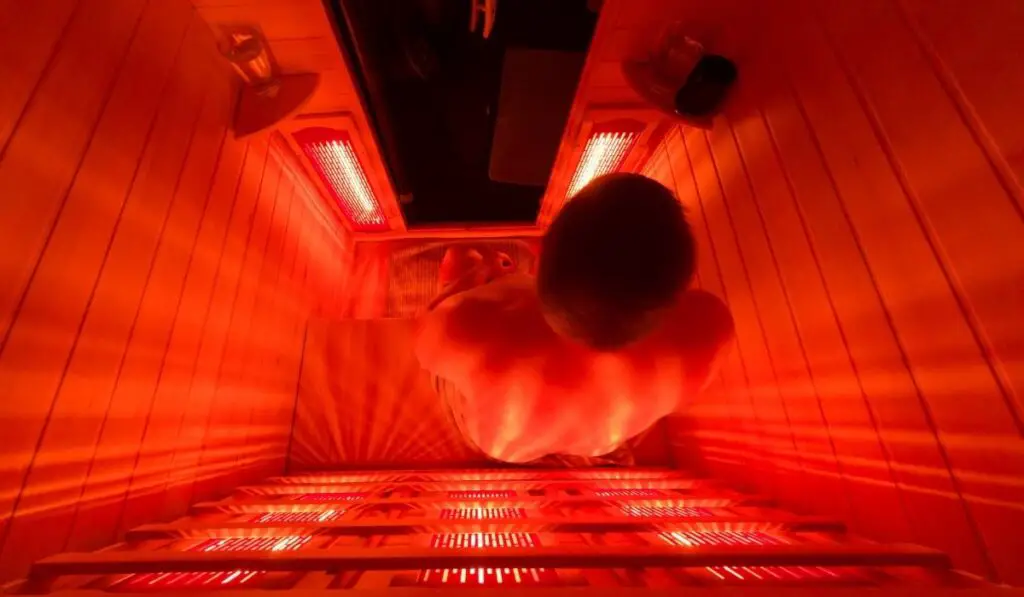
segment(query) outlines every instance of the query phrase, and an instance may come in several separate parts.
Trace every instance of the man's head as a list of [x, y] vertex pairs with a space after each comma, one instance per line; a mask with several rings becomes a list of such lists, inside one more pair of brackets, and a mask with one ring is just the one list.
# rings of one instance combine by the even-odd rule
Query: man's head
[[538, 289], [547, 321], [559, 333], [599, 350], [615, 350], [640, 338], [656, 326], [664, 312], [690, 283], [695, 269], [695, 244], [681, 205], [667, 188], [652, 180], [636, 174], [612, 174], [594, 180], [563, 207], [543, 239], [537, 277]]

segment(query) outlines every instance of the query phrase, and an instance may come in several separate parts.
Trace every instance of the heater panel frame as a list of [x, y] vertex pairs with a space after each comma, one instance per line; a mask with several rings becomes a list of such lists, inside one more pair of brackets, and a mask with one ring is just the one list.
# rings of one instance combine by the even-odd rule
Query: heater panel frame
[[[312, 183], [333, 215], [356, 241], [373, 238], [379, 234], [405, 233], [407, 227], [391, 181], [384, 169], [379, 155], [368, 146], [365, 135], [351, 112], [337, 112], [322, 114], [303, 114], [281, 123], [278, 127], [288, 146], [298, 159], [308, 180]], [[327, 186], [295, 137], [295, 133], [314, 128], [324, 128], [341, 132], [348, 136], [355, 155], [385, 219], [387, 230], [373, 231], [358, 230], [355, 224], [346, 216], [333, 191]]]
[[588, 142], [593, 134], [603, 132], [602, 128], [618, 121], [630, 121], [638, 123], [638, 136], [616, 172], [641, 172], [645, 164], [670, 127], [670, 118], [659, 110], [645, 105], [631, 104], [592, 104], [584, 110], [582, 119], [573, 137], [574, 141], [567, 159], [559, 159], [543, 197], [537, 220], [538, 227], [545, 229], [569, 199], [566, 195], [586, 149]]

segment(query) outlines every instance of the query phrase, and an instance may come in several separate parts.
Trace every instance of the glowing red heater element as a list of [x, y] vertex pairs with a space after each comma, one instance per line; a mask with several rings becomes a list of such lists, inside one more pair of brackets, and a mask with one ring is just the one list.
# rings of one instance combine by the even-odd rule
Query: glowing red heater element
[[[420, 571], [416, 584], [421, 586], [436, 587], [474, 586], [493, 587], [510, 585], [551, 586], [558, 586], [558, 577], [554, 570], [542, 568], [459, 568], [455, 569], [436, 569]], [[430, 547], [446, 549], [511, 548], [526, 548], [540, 546], [537, 534], [510, 532], [449, 533], [434, 534]]]
[[712, 546], [767, 546], [787, 544], [786, 540], [778, 536], [761, 531], [744, 530], [746, 531], [670, 531], [659, 533], [662, 540], [669, 544], [687, 547]]
[[[150, 591], [155, 590], [209, 588], [234, 588], [248, 584], [263, 577], [267, 572], [255, 570], [232, 570], [217, 572], [185, 572], [145, 573], [128, 575], [116, 584], [116, 589], [122, 591]], [[300, 549], [311, 541], [311, 536], [287, 536], [285, 537], [270, 537], [210, 539], [191, 547], [187, 551], [211, 552], [216, 551], [292, 551]]]
[[620, 507], [622, 512], [630, 516], [643, 518], [666, 517], [692, 517], [697, 518], [714, 516], [713, 512], [707, 508], [680, 506], [650, 506], [625, 504]]
[[596, 497], [607, 498], [636, 497], [661, 497], [664, 495], [661, 491], [653, 489], [611, 489], [607, 490], [598, 490], [594, 492]]
[[571, 198], [593, 180], [601, 176], [618, 171], [641, 134], [635, 130], [616, 130], [617, 127], [608, 127], [612, 130], [593, 131], [588, 139], [566, 193], [566, 198]]
[[468, 491], [452, 491], [448, 492], [448, 497], [456, 499], [493, 499], [512, 498], [516, 495], [515, 491], [509, 490], [472, 490]]
[[249, 522], [256, 523], [323, 523], [333, 521], [343, 514], [345, 510], [339, 510], [331, 509], [329, 510], [320, 510], [305, 512], [271, 512], [263, 513], [249, 519]]
[[389, 229], [387, 220], [356, 152], [351, 136], [345, 131], [328, 128], [317, 127], [295, 131], [293, 136], [325, 186], [332, 194], [354, 230], [362, 232], [384, 231]]
[[525, 509], [521, 508], [495, 507], [465, 507], [461, 508], [446, 508], [441, 510], [440, 517], [443, 520], [478, 520], [501, 519], [521, 519], [526, 518]]
[[297, 501], [316, 502], [330, 502], [353, 501], [359, 501], [366, 498], [369, 495], [366, 493], [309, 493], [300, 495], [295, 498]]

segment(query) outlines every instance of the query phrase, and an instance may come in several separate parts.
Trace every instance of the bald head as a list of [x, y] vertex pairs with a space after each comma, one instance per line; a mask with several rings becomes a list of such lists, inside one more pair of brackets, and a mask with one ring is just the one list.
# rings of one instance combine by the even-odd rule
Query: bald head
[[615, 350], [637, 340], [656, 326], [664, 313], [690, 283], [695, 270], [695, 245], [681, 205], [667, 188], [651, 179], [635, 174], [612, 174], [594, 180], [563, 207], [544, 237], [539, 261], [537, 283], [546, 318], [556, 331], [598, 350]]

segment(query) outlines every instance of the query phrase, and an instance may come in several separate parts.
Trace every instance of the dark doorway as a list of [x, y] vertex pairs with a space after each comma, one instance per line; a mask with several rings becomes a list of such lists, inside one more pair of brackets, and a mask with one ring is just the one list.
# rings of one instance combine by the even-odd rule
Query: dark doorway
[[[499, 0], [495, 26], [488, 40], [469, 30], [470, 0], [334, 0], [344, 46], [353, 58], [354, 74], [363, 94], [410, 226], [462, 222], [526, 223], [535, 221], [546, 179], [542, 169], [550, 169], [597, 18], [585, 0]], [[504, 124], [495, 165], [490, 160], [500, 111]], [[536, 128], [525, 138], [510, 138], [508, 131], [523, 130], [522, 122], [532, 122]], [[507, 55], [512, 58], [503, 98], [502, 88]], [[516, 152], [532, 163], [515, 168]], [[560, 59], [545, 59], [545, 51]], [[530, 97], [535, 80], [537, 97]]]

